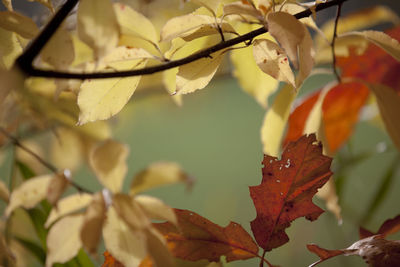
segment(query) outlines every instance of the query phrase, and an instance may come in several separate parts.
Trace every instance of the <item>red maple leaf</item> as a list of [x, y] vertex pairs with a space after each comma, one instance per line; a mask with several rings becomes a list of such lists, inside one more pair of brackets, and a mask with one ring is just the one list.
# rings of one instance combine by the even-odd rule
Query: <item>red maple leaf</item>
[[226, 256], [226, 261], [242, 260], [260, 256], [258, 254], [258, 247], [250, 235], [239, 224], [232, 222], [227, 227], [222, 227], [191, 211], [178, 209], [175, 210], [178, 222], [179, 228], [168, 222], [154, 225], [166, 238], [169, 249], [174, 256], [185, 260], [194, 261], [205, 259], [218, 262], [221, 256]]
[[332, 159], [326, 156], [322, 155], [322, 145], [316, 142], [316, 136], [313, 134], [308, 136], [303, 136], [295, 142], [289, 143], [283, 152], [281, 160], [271, 156], [265, 155], [263, 161], [264, 167], [262, 171], [263, 175], [262, 181], [260, 185], [250, 187], [250, 194], [253, 200], [257, 213], [257, 217], [251, 223], [251, 228], [257, 242], [265, 251], [269, 251], [286, 243], [289, 239], [284, 230], [290, 226], [291, 222], [296, 219], [303, 216], [312, 221], [318, 218], [323, 211], [312, 202], [312, 198], [319, 188], [324, 185], [332, 174], [330, 167]]

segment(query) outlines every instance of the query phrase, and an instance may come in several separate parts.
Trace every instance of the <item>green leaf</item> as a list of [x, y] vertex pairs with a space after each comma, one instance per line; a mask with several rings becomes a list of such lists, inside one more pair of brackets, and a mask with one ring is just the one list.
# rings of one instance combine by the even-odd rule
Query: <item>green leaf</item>
[[36, 175], [32, 169], [28, 167], [25, 163], [22, 162], [17, 160], [16, 163], [16, 164], [18, 168], [21, 173], [22, 177], [26, 180], [31, 178], [35, 176], [37, 176]]
[[33, 254], [40, 262], [43, 266], [45, 264], [46, 256], [46, 252], [42, 247], [35, 243], [29, 240], [16, 236], [14, 236], [14, 240], [15, 238], [22, 246]]
[[46, 220], [46, 216], [45, 212], [38, 208], [34, 208], [27, 211], [30, 218], [40, 241], [43, 248], [46, 248], [46, 244], [47, 234], [48, 233], [47, 229], [45, 229], [44, 225]]

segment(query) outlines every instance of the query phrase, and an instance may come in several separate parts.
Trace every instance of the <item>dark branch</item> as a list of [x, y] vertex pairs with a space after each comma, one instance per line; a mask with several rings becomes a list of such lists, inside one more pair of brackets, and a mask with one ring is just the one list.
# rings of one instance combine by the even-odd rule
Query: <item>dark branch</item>
[[[200, 59], [210, 57], [212, 53], [222, 50], [240, 43], [254, 39], [255, 37], [267, 32], [266, 28], [262, 27], [248, 33], [226, 41], [224, 41], [213, 46], [195, 53], [187, 57], [181, 59], [165, 62], [167, 63], [140, 69], [115, 72], [85, 73], [79, 73], [61, 72], [49, 70], [36, 69], [33, 65], [33, 61], [47, 42], [58, 28], [62, 22], [79, 0], [68, 0], [56, 14], [50, 22], [22, 55], [17, 60], [17, 64], [24, 73], [30, 76], [53, 78], [80, 79], [92, 79], [107, 78], [126, 77], [152, 74], [177, 67], [193, 62]], [[339, 6], [344, 2], [349, 0], [333, 0], [331, 1], [319, 4], [315, 8], [316, 12], [326, 9], [333, 6]], [[307, 9], [294, 15], [298, 19], [304, 18], [310, 16], [312, 13], [311, 9]]]
[[341, 82], [341, 79], [338, 73], [336, 66], [335, 46], [335, 44], [337, 36], [337, 29], [339, 20], [341, 13], [342, 3], [341, 3], [339, 4], [338, 4], [336, 16], [334, 24], [334, 29], [332, 41], [331, 45], [332, 57], [333, 58], [332, 62], [332, 66], [334, 74], [336, 78], [339, 83]]

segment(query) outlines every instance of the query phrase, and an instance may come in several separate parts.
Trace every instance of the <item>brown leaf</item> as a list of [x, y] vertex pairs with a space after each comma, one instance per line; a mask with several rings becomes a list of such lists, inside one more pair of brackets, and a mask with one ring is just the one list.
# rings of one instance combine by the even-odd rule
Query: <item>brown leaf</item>
[[359, 233], [360, 231], [360, 238], [365, 238], [374, 235], [378, 235], [376, 234], [382, 235], [385, 237], [391, 234], [393, 234], [399, 231], [400, 231], [400, 215], [399, 215], [394, 218], [390, 219], [389, 219], [384, 222], [376, 233], [374, 233], [361, 227], [360, 228]]
[[55, 176], [50, 182], [48, 186], [47, 193], [47, 199], [52, 206], [57, 206], [57, 203], [60, 198], [67, 188], [69, 184], [69, 181], [64, 174], [61, 173], [56, 175]]
[[251, 228], [258, 244], [265, 250], [269, 251], [286, 243], [289, 239], [285, 232], [285, 230], [293, 220], [305, 216], [308, 220], [312, 221], [318, 218], [323, 211], [312, 202], [312, 198], [319, 188], [324, 185], [332, 174], [330, 170], [330, 166], [332, 159], [326, 156], [322, 155], [322, 144], [316, 144], [316, 137], [313, 135], [303, 136], [295, 142], [289, 143], [282, 155], [281, 160], [267, 155], [264, 156], [263, 178], [260, 185], [250, 187], [250, 194], [253, 200], [257, 213], [257, 217], [251, 223]]
[[195, 213], [187, 210], [174, 209], [178, 220], [179, 229], [169, 222], [160, 224], [154, 224], [155, 228], [159, 230], [166, 238], [169, 249], [174, 256], [185, 260], [196, 261], [203, 259], [211, 261], [219, 261], [221, 256], [226, 256], [227, 262], [238, 260], [242, 260], [257, 257], [258, 248], [252, 238], [239, 224], [232, 222], [227, 227], [222, 227], [217, 225]]

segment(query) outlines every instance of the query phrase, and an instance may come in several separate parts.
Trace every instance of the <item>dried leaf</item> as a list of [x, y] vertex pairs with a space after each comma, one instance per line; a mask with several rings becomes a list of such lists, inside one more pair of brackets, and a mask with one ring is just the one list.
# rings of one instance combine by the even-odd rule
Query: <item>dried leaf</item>
[[290, 67], [289, 61], [286, 54], [279, 45], [267, 39], [260, 39], [254, 41], [253, 52], [256, 63], [262, 71], [280, 81], [288, 83], [294, 87], [296, 87], [294, 77], [293, 71]]
[[313, 46], [313, 41], [310, 34], [307, 29], [303, 24], [300, 25], [303, 27], [304, 35], [298, 47], [299, 72], [298, 73], [296, 77], [296, 88], [300, 88], [304, 81], [310, 74], [313, 68], [314, 64], [314, 58], [315, 52]]
[[94, 195], [91, 203], [90, 203], [85, 212], [83, 222], [80, 233], [80, 237], [82, 242], [82, 246], [91, 254], [93, 255], [97, 252], [97, 248], [101, 238], [103, 225], [106, 218], [106, 205], [104, 201], [102, 193], [98, 193]]
[[169, 184], [179, 183], [183, 182], [189, 187], [193, 184], [193, 179], [188, 176], [183, 170], [180, 165], [174, 162], [170, 162], [160, 161], [151, 164], [144, 170], [138, 173], [134, 178], [131, 184], [130, 189], [130, 194], [136, 194], [150, 189], [156, 187]]
[[100, 183], [114, 193], [120, 192], [127, 170], [126, 159], [128, 155], [129, 151], [128, 147], [125, 145], [109, 139], [96, 145], [90, 154], [89, 161], [91, 167], [95, 173]]
[[148, 218], [156, 220], [165, 220], [170, 222], [176, 225], [177, 223], [177, 219], [173, 209], [160, 200], [154, 197], [144, 195], [134, 196], [134, 201], [138, 204], [144, 212]]
[[64, 174], [58, 174], [54, 176], [54, 177], [50, 182], [47, 189], [47, 199], [52, 206], [57, 206], [57, 203], [60, 198], [67, 188], [70, 182], [65, 176]]
[[112, 4], [110, 0], [82, 0], [79, 5], [77, 17], [77, 26], [79, 38], [94, 50], [95, 58], [99, 59], [108, 53], [117, 46], [119, 35], [119, 27], [115, 13]]
[[107, 218], [105, 224], [103, 228], [103, 236], [106, 249], [119, 261], [126, 267], [134, 267], [139, 266], [140, 262], [146, 257], [147, 253], [147, 240], [146, 235], [143, 231], [139, 230], [134, 230], [127, 225], [117, 214], [114, 208], [110, 207], [107, 213]]
[[381, 235], [385, 237], [391, 234], [397, 233], [400, 229], [400, 215], [399, 215], [394, 218], [386, 220], [380, 227], [378, 231], [375, 233], [373, 233], [361, 227], [360, 228], [360, 238], [365, 238], [374, 235]]
[[270, 155], [275, 156], [279, 155], [284, 132], [289, 115], [292, 104], [295, 99], [297, 94], [293, 87], [289, 85], [284, 86], [276, 97], [272, 105], [265, 115], [263, 123], [261, 130], [261, 138], [263, 145], [263, 149], [264, 153]]
[[178, 220], [179, 229], [170, 223], [154, 224], [155, 228], [159, 230], [165, 237], [167, 241], [169, 249], [174, 256], [183, 259], [193, 261], [204, 259], [211, 261], [219, 261], [221, 256], [225, 256], [227, 262], [252, 258], [257, 256], [258, 248], [251, 237], [239, 224], [232, 222], [227, 227], [221, 227], [193, 212], [186, 210], [174, 209]]
[[3, 181], [0, 181], [0, 199], [7, 203], [8, 203], [10, 195], [10, 193], [7, 187]]
[[172, 256], [167, 247], [166, 241], [163, 236], [157, 231], [153, 228], [151, 228], [146, 231], [145, 231], [147, 239], [147, 248], [150, 255], [156, 266], [171, 267], [175, 267], [174, 260]]
[[286, 52], [289, 58], [292, 62], [295, 68], [297, 69], [299, 65], [299, 61], [297, 55], [298, 47], [302, 41], [304, 37], [305, 33], [305, 28], [303, 24], [297, 20], [294, 16], [284, 12], [274, 12], [268, 14], [267, 19], [268, 29], [271, 35], [276, 39]]
[[23, 38], [30, 39], [36, 36], [39, 32], [39, 30], [37, 26], [32, 19], [21, 14], [13, 11], [4, 11], [0, 12], [0, 27], [9, 31], [15, 32], [16, 33], [23, 37]]
[[113, 196], [113, 206], [118, 215], [126, 224], [128, 226], [133, 230], [142, 230], [147, 229], [151, 226], [150, 220], [145, 212], [136, 200], [131, 196], [123, 194], [117, 194]]
[[[75, 55], [74, 51], [74, 47], [72, 39], [68, 31], [62, 27], [59, 27], [55, 33], [51, 38], [46, 44], [41, 52], [41, 57], [43, 61], [48, 63], [58, 70], [66, 70], [71, 65], [74, 60]], [[60, 53], [60, 51], [61, 50], [64, 52]]]
[[233, 15], [246, 15], [251, 16], [258, 19], [263, 17], [263, 14], [252, 6], [247, 4], [245, 4], [239, 1], [231, 3], [228, 3], [223, 6], [223, 10], [224, 16]]
[[9, 203], [5, 211], [5, 216], [9, 216], [13, 210], [19, 207], [23, 207], [28, 209], [35, 207], [39, 202], [46, 198], [49, 184], [54, 177], [53, 175], [45, 175], [32, 178], [24, 182], [17, 188], [12, 191], [10, 198]]
[[280, 161], [275, 157], [264, 155], [263, 179], [260, 185], [250, 187], [250, 194], [253, 200], [257, 213], [256, 219], [251, 222], [251, 228], [258, 244], [267, 251], [269, 251], [286, 243], [290, 240], [284, 231], [294, 219], [305, 216], [310, 221], [316, 220], [323, 211], [312, 202], [312, 198], [319, 188], [324, 185], [332, 174], [330, 170], [331, 158], [322, 155], [322, 146], [319, 144], [315, 144], [316, 140], [315, 134], [307, 136], [303, 136], [295, 142], [288, 144], [284, 151]]
[[82, 245], [80, 238], [80, 232], [83, 221], [83, 215], [81, 214], [64, 217], [54, 225], [50, 230], [47, 237], [47, 248], [46, 267], [51, 267], [55, 263], [64, 263], [76, 256]]
[[64, 198], [58, 201], [57, 208], [53, 208], [50, 213], [45, 224], [45, 227], [48, 228], [49, 226], [60, 218], [64, 216], [80, 210], [80, 209], [84, 208], [89, 204], [92, 199], [92, 195], [84, 193], [80, 193], [72, 195], [71, 195]]

